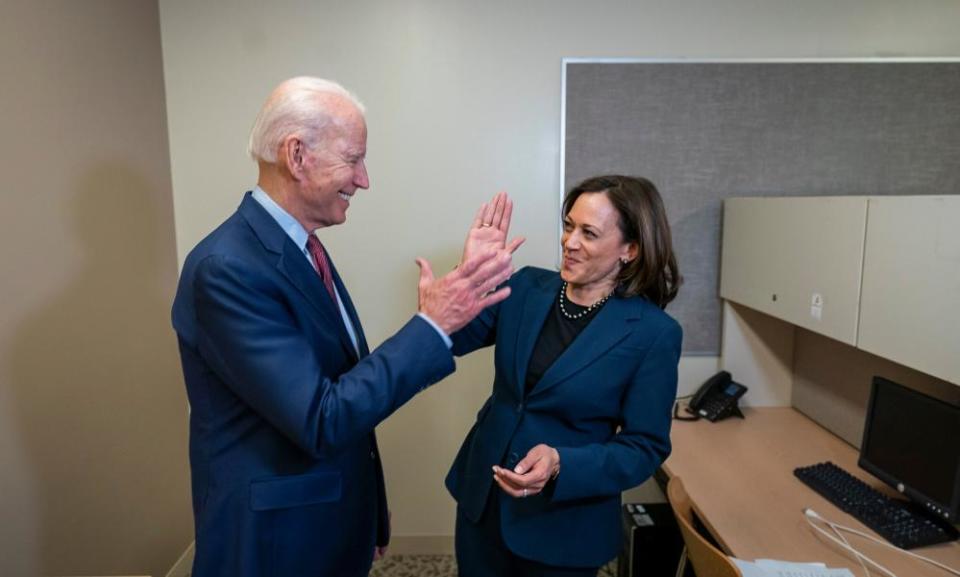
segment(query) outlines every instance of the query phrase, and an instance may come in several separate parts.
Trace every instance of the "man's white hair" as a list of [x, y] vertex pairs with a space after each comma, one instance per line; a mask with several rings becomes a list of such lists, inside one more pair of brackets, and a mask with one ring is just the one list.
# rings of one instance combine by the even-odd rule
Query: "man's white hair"
[[362, 116], [366, 110], [363, 104], [351, 93], [336, 82], [314, 77], [301, 76], [286, 80], [276, 87], [262, 107], [253, 125], [248, 144], [248, 153], [253, 160], [273, 163], [277, 162], [277, 152], [284, 139], [291, 135], [297, 134], [311, 147], [317, 146], [323, 138], [326, 127], [337, 120], [330, 108], [330, 99], [322, 97], [333, 95], [343, 97], [356, 106]]

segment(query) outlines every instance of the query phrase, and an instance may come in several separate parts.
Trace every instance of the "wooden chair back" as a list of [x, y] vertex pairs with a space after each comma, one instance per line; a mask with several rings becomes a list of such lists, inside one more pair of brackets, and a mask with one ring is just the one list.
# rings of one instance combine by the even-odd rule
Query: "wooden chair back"
[[673, 476], [668, 483], [667, 496], [681, 531], [686, 548], [686, 557], [692, 564], [697, 577], [742, 577], [741, 573], [735, 564], [720, 550], [713, 545], [702, 535], [697, 531], [694, 522], [694, 513], [690, 499], [679, 477]]

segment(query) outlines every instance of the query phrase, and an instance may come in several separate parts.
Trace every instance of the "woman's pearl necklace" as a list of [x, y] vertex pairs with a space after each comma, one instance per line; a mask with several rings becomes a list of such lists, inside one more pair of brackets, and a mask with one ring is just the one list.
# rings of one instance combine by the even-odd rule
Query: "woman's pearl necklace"
[[561, 311], [564, 317], [570, 320], [576, 320], [582, 318], [601, 306], [609, 299], [612, 294], [612, 291], [579, 313], [575, 314], [568, 313], [564, 304], [566, 299], [565, 294], [568, 285], [565, 280], [561, 288], [559, 302]]

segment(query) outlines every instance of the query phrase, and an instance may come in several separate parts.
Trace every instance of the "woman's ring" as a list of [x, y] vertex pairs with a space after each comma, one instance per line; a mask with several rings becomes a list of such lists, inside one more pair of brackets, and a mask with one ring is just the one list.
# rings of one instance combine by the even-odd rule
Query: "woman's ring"
[[526, 498], [528, 495], [528, 489], [526, 488], [524, 488], [522, 493], [522, 497]]
[[489, 223], [483, 222], [485, 223], [481, 223], [481, 228], [486, 227], [490, 227], [491, 225], [491, 223]]

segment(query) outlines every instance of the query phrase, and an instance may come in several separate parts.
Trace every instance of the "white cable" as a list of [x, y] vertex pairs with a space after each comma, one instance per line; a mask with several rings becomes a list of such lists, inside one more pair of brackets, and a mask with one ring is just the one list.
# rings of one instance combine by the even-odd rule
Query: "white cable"
[[[803, 509], [803, 517], [809, 525], [842, 548], [854, 554], [859, 562], [862, 564], [861, 558], [885, 573], [891, 577], [897, 577], [895, 573], [842, 541], [813, 524], [812, 518], [827, 524], [835, 532], [840, 525], [836, 525], [820, 516], [812, 509]], [[840, 528], [846, 529], [845, 526]], [[870, 574], [868, 570], [867, 575]]]
[[808, 508], [804, 510], [804, 518], [811, 527], [844, 549], [855, 555], [858, 560], [862, 559], [866, 561], [891, 577], [897, 577], [894, 573], [882, 565], [874, 561], [851, 546], [838, 539], [821, 528], [815, 525], [811, 519], [816, 519], [828, 525], [836, 531], [838, 527], [846, 529], [827, 520], [821, 517], [814, 511]]
[[903, 549], [870, 535], [845, 526], [833, 524], [841, 529], [858, 535], [881, 545], [892, 549], [903, 554], [934, 565], [946, 571], [955, 575], [960, 576], [960, 571], [957, 570], [931, 559]]
[[[853, 549], [849, 542], [837, 528], [834, 524], [828, 522], [831, 529], [843, 542], [845, 544], [851, 549]], [[858, 562], [863, 569], [866, 577], [870, 577], [870, 572], [863, 560], [857, 554], [856, 558]]]
[[[808, 508], [803, 510], [805, 517], [812, 527], [823, 533], [829, 538], [837, 542], [837, 540], [818, 527], [816, 527], [809, 519], [816, 519], [821, 521], [828, 525], [836, 531], [838, 529], [849, 532], [906, 555], [928, 563], [960, 577], [960, 571], [934, 560], [911, 552], [900, 548], [887, 542], [852, 528], [834, 523], [822, 517], [811, 509]], [[851, 547], [850, 551], [859, 556], [863, 555]], [[865, 556], [862, 557], [874, 565], [881, 567]]]

